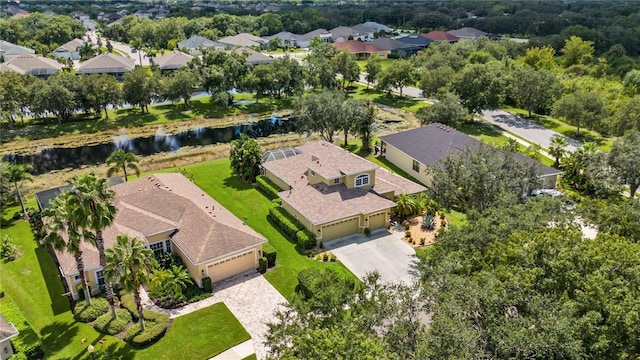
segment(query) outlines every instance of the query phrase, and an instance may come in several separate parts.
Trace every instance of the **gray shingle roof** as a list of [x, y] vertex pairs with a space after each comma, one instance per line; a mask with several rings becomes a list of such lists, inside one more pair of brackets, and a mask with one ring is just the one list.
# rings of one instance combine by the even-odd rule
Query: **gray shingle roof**
[[207, 48], [210, 47], [224, 47], [224, 45], [220, 43], [203, 37], [198, 35], [194, 35], [188, 39], [177, 43], [179, 49], [180, 48], [195, 49], [199, 47]]
[[31, 54], [26, 54], [13, 57], [12, 59], [4, 63], [0, 64], [0, 71], [13, 71], [23, 75], [35, 75], [33, 76], [51, 75], [61, 70], [64, 66], [56, 61], [51, 59], [38, 56]]
[[415, 48], [415, 45], [407, 44], [397, 40], [386, 37], [382, 37], [374, 39], [369, 42], [383, 49], [392, 51], [397, 50]]
[[473, 39], [478, 38], [484, 36], [488, 36], [489, 34], [477, 29], [470, 27], [464, 27], [459, 29], [447, 31], [447, 33], [461, 38], [468, 38]]
[[250, 48], [244, 47], [238, 47], [233, 49], [234, 52], [240, 54], [247, 53], [246, 63], [249, 64], [254, 65], [271, 63], [274, 59]]
[[317, 29], [309, 32], [302, 35], [304, 38], [309, 40], [318, 37], [330, 37], [331, 33], [325, 29], [321, 28]]
[[55, 51], [56, 52], [65, 52], [63, 51], [71, 52], [75, 52], [80, 47], [84, 44], [84, 41], [80, 39], [76, 38], [58, 47]]
[[79, 66], [76, 71], [76, 74], [106, 73], [124, 73], [133, 70], [135, 63], [135, 59], [119, 56], [109, 53], [104, 53], [86, 61]]
[[229, 36], [219, 39], [219, 43], [227, 44], [233, 46], [249, 47], [260, 46], [268, 42], [263, 39], [254, 35], [246, 33], [240, 33], [240, 34]]
[[184, 53], [177, 50], [163, 55], [155, 59], [154, 61], [158, 66], [160, 70], [175, 70], [187, 65], [193, 58], [193, 56]]
[[408, 44], [422, 47], [426, 47], [430, 45], [433, 41], [422, 36], [418, 35], [410, 35], [408, 36], [400, 37], [395, 39], [395, 40]]

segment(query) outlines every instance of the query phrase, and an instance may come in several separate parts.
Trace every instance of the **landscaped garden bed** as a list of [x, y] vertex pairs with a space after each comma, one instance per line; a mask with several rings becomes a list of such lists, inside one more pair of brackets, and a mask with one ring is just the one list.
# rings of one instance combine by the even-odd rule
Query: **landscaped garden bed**
[[440, 229], [447, 226], [447, 221], [445, 216], [432, 216], [434, 223], [432, 228], [427, 228], [423, 227], [423, 222], [426, 215], [422, 214], [417, 214], [409, 217], [403, 221], [400, 227], [396, 227], [395, 231], [404, 231], [403, 241], [413, 247], [419, 247], [432, 245], [435, 241], [436, 236]]

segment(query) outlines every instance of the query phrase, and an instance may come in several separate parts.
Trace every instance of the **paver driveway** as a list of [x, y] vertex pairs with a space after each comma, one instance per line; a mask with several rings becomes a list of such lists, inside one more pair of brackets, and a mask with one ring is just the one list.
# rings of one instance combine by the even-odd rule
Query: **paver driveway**
[[411, 283], [415, 277], [416, 273], [412, 266], [416, 260], [414, 249], [401, 240], [402, 233], [391, 233], [385, 231], [373, 234], [369, 237], [359, 234], [326, 242], [323, 246], [329, 250], [350, 270], [358, 277], [362, 279], [367, 273], [378, 271], [383, 281], [390, 282], [403, 282], [407, 284]]

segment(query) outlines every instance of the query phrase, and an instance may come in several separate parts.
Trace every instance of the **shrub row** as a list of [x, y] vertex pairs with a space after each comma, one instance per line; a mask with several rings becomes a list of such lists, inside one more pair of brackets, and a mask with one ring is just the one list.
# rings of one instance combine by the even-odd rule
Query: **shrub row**
[[[121, 307], [127, 309], [131, 314], [133, 321], [138, 321], [139, 317], [138, 316], [134, 295], [129, 293], [126, 293], [121, 295]], [[143, 314], [144, 318], [149, 320], [153, 320], [159, 317], [161, 318], [166, 317], [166, 321], [168, 321], [168, 315], [164, 313], [161, 313], [146, 309], [144, 309]]]
[[132, 319], [131, 313], [125, 309], [116, 309], [116, 319], [112, 319], [110, 311], [98, 317], [93, 324], [93, 327], [98, 331], [105, 334], [112, 335], [118, 334], [124, 330], [128, 324]]
[[102, 298], [92, 298], [92, 303], [89, 307], [84, 300], [78, 301], [74, 308], [74, 317], [77, 321], [85, 323], [91, 322], [95, 320], [100, 316], [108, 312], [109, 310], [109, 305], [106, 299]]
[[4, 299], [0, 307], [3, 315], [7, 321], [12, 322], [19, 332], [18, 336], [11, 339], [15, 352], [11, 359], [24, 360], [29, 360], [42, 359], [44, 356], [44, 350], [39, 336], [30, 326], [16, 305], [9, 299]]
[[305, 250], [313, 248], [316, 244], [316, 240], [315, 235], [311, 232], [305, 229], [301, 230], [296, 233], [296, 239], [299, 246]]
[[268, 269], [269, 268], [271, 268], [275, 266], [276, 264], [276, 260], [277, 254], [275, 250], [271, 251], [263, 250], [263, 255], [267, 260]]
[[282, 191], [279, 187], [266, 177], [263, 175], [258, 175], [256, 178], [257, 188], [266, 195], [269, 199], [274, 199], [278, 198], [278, 192]]
[[124, 340], [133, 346], [139, 348], [146, 347], [156, 342], [163, 337], [166, 332], [168, 326], [168, 322], [156, 322], [149, 320], [145, 320], [145, 332], [140, 332], [140, 323], [137, 323], [128, 328], [124, 336]]
[[303, 225], [286, 211], [285, 209], [279, 206], [275, 206], [269, 209], [269, 216], [276, 224], [280, 228], [288, 235], [295, 240], [297, 232], [304, 229]]

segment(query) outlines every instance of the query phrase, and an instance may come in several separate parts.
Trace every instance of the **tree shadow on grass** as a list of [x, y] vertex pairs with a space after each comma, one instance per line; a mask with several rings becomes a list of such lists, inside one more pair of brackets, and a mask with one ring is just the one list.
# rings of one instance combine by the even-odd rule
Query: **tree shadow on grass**
[[41, 271], [42, 272], [51, 302], [52, 314], [57, 315], [71, 310], [68, 297], [63, 295], [65, 292], [64, 287], [55, 262], [46, 248], [38, 247], [35, 251]]
[[77, 323], [71, 323], [58, 321], [54, 321], [41, 329], [40, 334], [48, 354], [50, 355], [54, 355], [60, 352], [65, 348], [69, 346], [73, 338], [77, 335], [79, 331]]
[[252, 184], [245, 182], [238, 177], [234, 175], [232, 175], [224, 179], [223, 183], [225, 188], [231, 188], [238, 191], [253, 189], [254, 188]]

